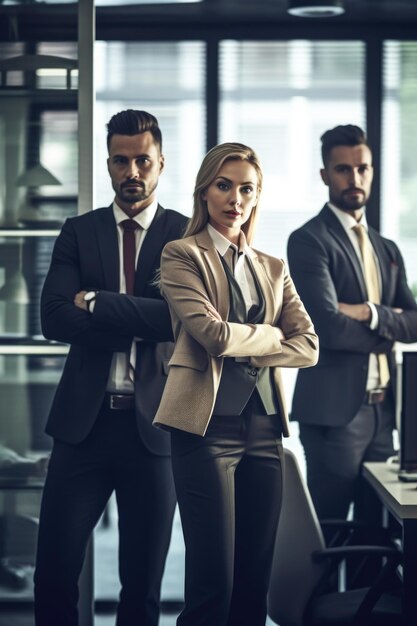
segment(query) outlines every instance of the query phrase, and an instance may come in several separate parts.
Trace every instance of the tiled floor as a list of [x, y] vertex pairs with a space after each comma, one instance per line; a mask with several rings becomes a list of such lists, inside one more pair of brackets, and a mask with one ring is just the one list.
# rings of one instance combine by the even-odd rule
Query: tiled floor
[[[33, 616], [27, 614], [11, 613], [10, 612], [6, 613], [0, 611], [0, 626], [34, 626]], [[95, 616], [94, 626], [115, 626], [115, 615], [104, 615], [100, 614]], [[159, 626], [176, 626], [176, 615], [161, 615], [160, 619]], [[265, 626], [275, 626], [273, 622], [268, 618]]]

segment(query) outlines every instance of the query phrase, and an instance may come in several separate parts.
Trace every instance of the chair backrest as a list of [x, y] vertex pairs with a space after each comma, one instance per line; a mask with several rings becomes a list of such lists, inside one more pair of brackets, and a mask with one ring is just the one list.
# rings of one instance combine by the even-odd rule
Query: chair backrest
[[302, 626], [305, 609], [314, 589], [326, 571], [326, 563], [314, 563], [312, 559], [312, 551], [324, 548], [325, 544], [320, 525], [306, 484], [303, 478], [295, 455], [289, 450], [285, 449], [283, 500], [279, 524], [276, 539], [268, 598], [268, 614], [273, 621], [281, 626]]

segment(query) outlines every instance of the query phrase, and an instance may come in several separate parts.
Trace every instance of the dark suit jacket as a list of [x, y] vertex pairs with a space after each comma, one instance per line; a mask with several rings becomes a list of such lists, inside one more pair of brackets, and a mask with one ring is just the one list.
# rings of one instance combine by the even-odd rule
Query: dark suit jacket
[[[394, 242], [384, 238], [374, 228], [369, 228], [369, 236], [378, 257], [382, 278], [382, 303], [377, 306], [379, 322], [377, 330], [372, 330], [365, 324], [351, 319], [338, 312], [338, 302], [353, 304], [361, 303], [367, 300], [364, 278], [358, 258], [340, 222], [326, 204], [320, 213], [300, 228], [291, 234], [288, 244], [288, 257], [291, 274], [301, 298], [312, 319], [320, 341], [320, 355], [317, 367], [302, 370], [298, 373], [293, 400], [291, 419], [306, 423], [337, 426], [346, 424], [354, 417], [363, 401], [367, 383], [369, 354], [383, 352], [389, 354], [391, 382], [395, 390], [395, 364], [391, 351], [394, 341], [407, 342], [417, 341], [417, 304], [407, 284], [404, 264], [400, 251]], [[404, 312], [400, 314], [393, 311], [393, 307], [401, 308]]]
[[[128, 350], [134, 337], [143, 338], [138, 347], [135, 386], [137, 401], [137, 423], [142, 440], [150, 451], [157, 454], [169, 454], [169, 440], [165, 433], [158, 432], [151, 423], [156, 411], [166, 378], [167, 362], [173, 349], [171, 324], [168, 308], [157, 287], [152, 282], [159, 267], [162, 248], [169, 240], [181, 238], [187, 218], [179, 213], [158, 207], [155, 217], [147, 233], [138, 258], [134, 297], [119, 293], [119, 256], [116, 224], [111, 207], [102, 208], [67, 220], [55, 244], [51, 264], [43, 289], [41, 301], [41, 316], [43, 333], [47, 338], [71, 344], [65, 367], [52, 404], [46, 430], [54, 438], [73, 444], [81, 442], [91, 431], [103, 401], [113, 353]], [[92, 315], [73, 304], [75, 294], [82, 289], [99, 291]]]

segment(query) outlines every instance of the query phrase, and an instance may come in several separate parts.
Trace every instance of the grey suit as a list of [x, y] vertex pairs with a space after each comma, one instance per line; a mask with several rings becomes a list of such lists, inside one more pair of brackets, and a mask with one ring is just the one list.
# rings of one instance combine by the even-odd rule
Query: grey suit
[[[377, 330], [372, 330], [365, 324], [349, 318], [338, 311], [338, 302], [354, 304], [366, 301], [367, 295], [360, 263], [346, 232], [335, 214], [326, 205], [318, 215], [290, 235], [288, 246], [288, 256], [291, 274], [298, 291], [313, 321], [320, 340], [320, 355], [317, 367], [299, 370], [294, 393], [291, 418], [300, 422], [300, 433], [306, 451], [309, 485], [320, 516], [337, 516], [345, 514], [353, 495], [354, 483], [363, 460], [384, 460], [392, 451], [392, 430], [394, 426], [394, 406], [392, 394], [395, 388], [395, 362], [391, 351], [394, 341], [412, 342], [417, 340], [417, 304], [407, 284], [403, 259], [397, 245], [369, 227], [369, 236], [379, 261], [382, 283], [381, 305], [376, 305], [379, 321]], [[370, 353], [388, 353], [391, 374], [391, 388], [383, 405], [364, 405]], [[330, 451], [329, 440], [333, 435], [340, 439]], [[394, 313], [394, 308], [403, 309], [402, 313]]]

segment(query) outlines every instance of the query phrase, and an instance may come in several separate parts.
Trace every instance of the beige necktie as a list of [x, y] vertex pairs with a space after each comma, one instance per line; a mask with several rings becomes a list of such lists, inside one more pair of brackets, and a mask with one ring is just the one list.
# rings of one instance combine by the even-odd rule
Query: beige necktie
[[[365, 226], [357, 224], [353, 229], [358, 238], [360, 248], [364, 267], [364, 275], [367, 291], [369, 301], [375, 304], [380, 304], [381, 300], [379, 283], [378, 270], [372, 246], [369, 239]], [[379, 369], [380, 385], [384, 388], [388, 383], [390, 378], [387, 355], [385, 354], [378, 354], [377, 357]]]

